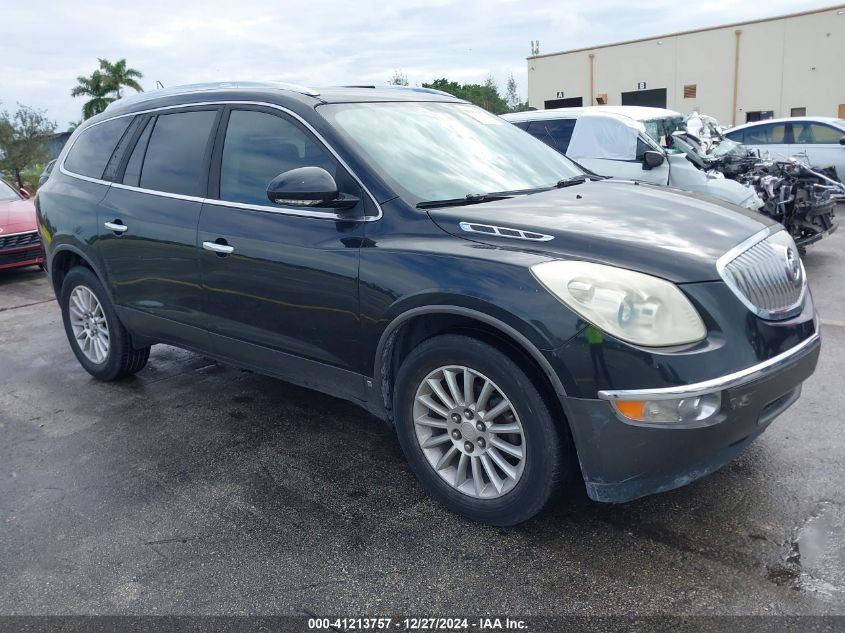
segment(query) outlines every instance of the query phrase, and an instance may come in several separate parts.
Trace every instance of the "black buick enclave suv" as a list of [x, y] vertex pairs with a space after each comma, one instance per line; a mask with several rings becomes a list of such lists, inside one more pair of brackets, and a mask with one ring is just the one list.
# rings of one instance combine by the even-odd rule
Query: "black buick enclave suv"
[[591, 499], [618, 502], [684, 485], [732, 460], [800, 395], [801, 384], [814, 370], [820, 347], [817, 320], [801, 263], [789, 234], [766, 218], [710, 199], [596, 177], [526, 133], [481, 109], [434, 90], [362, 87], [315, 90], [275, 84], [226, 84], [189, 87], [123, 98], [76, 130], [38, 196], [39, 227], [70, 344], [81, 365], [99, 380], [116, 380], [141, 370], [154, 343], [175, 345], [356, 402], [393, 425], [409, 463], [427, 490], [447, 507], [475, 520], [509, 526], [540, 511], [567, 472], [580, 471]]

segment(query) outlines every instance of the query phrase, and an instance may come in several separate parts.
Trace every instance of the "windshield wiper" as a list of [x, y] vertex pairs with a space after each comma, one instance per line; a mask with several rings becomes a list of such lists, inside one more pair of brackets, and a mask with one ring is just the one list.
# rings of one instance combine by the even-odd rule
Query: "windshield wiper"
[[415, 206], [419, 209], [457, 206], [462, 206], [506, 199], [513, 197], [510, 193], [488, 193], [486, 194], [468, 194], [463, 198], [425, 201], [419, 203]]
[[557, 182], [556, 188], [562, 188], [582, 184], [588, 180], [588, 176], [584, 175], [578, 175], [569, 178], [563, 179]]

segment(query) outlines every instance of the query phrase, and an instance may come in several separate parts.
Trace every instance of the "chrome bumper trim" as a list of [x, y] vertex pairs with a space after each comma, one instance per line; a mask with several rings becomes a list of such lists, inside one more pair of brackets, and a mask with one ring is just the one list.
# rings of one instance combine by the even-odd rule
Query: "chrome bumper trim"
[[664, 388], [627, 390], [603, 390], [598, 392], [599, 398], [605, 400], [663, 400], [697, 396], [720, 391], [762, 378], [770, 374], [802, 353], [814, 347], [820, 343], [820, 336], [818, 331], [794, 347], [761, 363], [721, 377], [701, 382]]

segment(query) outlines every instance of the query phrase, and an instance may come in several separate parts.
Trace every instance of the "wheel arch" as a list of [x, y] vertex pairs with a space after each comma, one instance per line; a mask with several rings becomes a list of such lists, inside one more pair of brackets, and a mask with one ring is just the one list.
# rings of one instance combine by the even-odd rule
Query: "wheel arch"
[[106, 290], [105, 278], [102, 273], [97, 264], [79, 248], [71, 244], [61, 244], [55, 248], [49, 263], [49, 275], [57, 298], [60, 294], [63, 281], [69, 271], [75, 266], [80, 265], [89, 268], [100, 280]]
[[392, 420], [392, 396], [396, 373], [401, 363], [413, 347], [424, 340], [444, 333], [464, 333], [483, 340], [504, 352], [534, 379], [540, 381], [538, 389], [556, 413], [565, 418], [564, 404], [566, 393], [560, 378], [537, 346], [523, 333], [513, 326], [495, 317], [476, 309], [453, 305], [428, 305], [409, 309], [396, 316], [382, 333], [377, 347], [373, 373], [374, 389], [380, 399], [388, 420]]

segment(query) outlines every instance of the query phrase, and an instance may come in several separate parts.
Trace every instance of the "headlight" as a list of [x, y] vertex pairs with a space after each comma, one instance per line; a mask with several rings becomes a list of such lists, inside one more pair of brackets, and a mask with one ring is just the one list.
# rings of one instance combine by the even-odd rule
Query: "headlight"
[[604, 331], [622, 340], [639, 345], [654, 347], [686, 344], [702, 340], [706, 334], [706, 328], [694, 307], [677, 286], [664, 280], [645, 274], [610, 266], [578, 261], [550, 261], [531, 266], [531, 272], [546, 289], [587, 321]]

